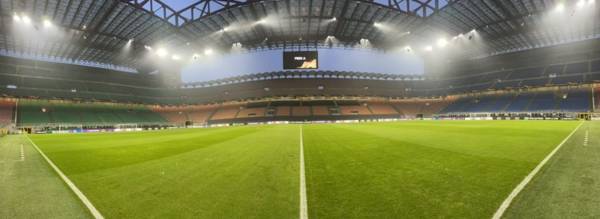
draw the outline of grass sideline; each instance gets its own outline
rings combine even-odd
[[[554,158],[547,163],[546,168],[541,171],[513,202],[506,212],[504,218],[600,218],[600,172],[598,168],[600,164],[600,122],[586,122],[561,149],[560,153],[556,154]],[[589,139],[586,143],[586,131]]]
[[[92,218],[91,215],[80,201],[69,189],[42,157],[33,147],[25,135],[8,135],[0,138],[0,218]],[[23,148],[23,160],[20,156],[21,144]]]
[[[450,217],[473,218],[490,217],[506,196],[578,123],[574,122],[535,121],[416,121],[412,122],[321,125],[304,125],[304,146],[309,218],[329,218]],[[174,130],[151,132],[71,135],[43,135],[31,136],[36,143],[86,195],[106,218],[124,217],[279,218],[297,218],[299,210],[299,125],[274,125],[205,129]]]

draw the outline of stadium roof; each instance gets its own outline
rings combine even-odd
[[[143,59],[151,48],[166,48],[172,51],[180,51],[182,57],[197,53],[209,48],[225,50],[240,46],[248,49],[305,48],[340,46],[349,47],[367,43],[369,47],[387,49],[394,47],[411,46],[416,50],[424,45],[446,44],[459,36],[477,37],[479,43],[461,47],[461,56],[466,58],[534,48],[600,37],[598,6],[591,0],[560,1],[556,0],[362,0],[200,0],[178,12],[160,0],[0,0],[0,51],[5,55],[25,54],[44,57],[52,57],[80,62],[104,63],[136,68],[144,65]],[[47,22],[63,33],[59,38],[46,37],[42,40],[21,37],[14,26],[26,19],[31,21],[31,25],[39,32]],[[562,14],[555,16],[563,22],[559,25],[549,25],[548,17],[559,10]],[[125,56],[123,49],[132,46]],[[29,35],[44,36],[34,31]]]

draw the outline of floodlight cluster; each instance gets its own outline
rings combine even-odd
[[[32,19],[27,15],[23,13],[20,14],[15,12],[13,15],[13,21],[17,23],[21,23],[28,26],[32,25],[33,23]],[[53,25],[53,24],[50,19],[44,18],[42,21],[42,23],[43,27],[48,28],[52,27]]]

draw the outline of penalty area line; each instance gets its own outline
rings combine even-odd
[[[306,189],[305,170],[304,158],[303,141],[303,129],[301,124],[300,129],[300,219],[308,219],[307,195]]]
[[[526,186],[534,177],[541,169],[553,156],[571,137],[581,126],[585,122],[581,122],[571,133],[544,158],[527,176],[517,185],[509,195],[503,202],[497,210],[491,219],[500,219],[511,204],[514,199]]]
[[[88,209],[95,219],[104,219],[104,218],[101,214],[93,205],[89,200],[75,185],[48,157],[44,154],[34,142],[30,139],[28,135],[25,135],[29,141],[34,147],[42,156],[46,161],[54,170],[60,177],[76,195],[83,203]]]

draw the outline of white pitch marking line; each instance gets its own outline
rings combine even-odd
[[[517,185],[509,195],[503,202],[497,210],[491,219],[500,219],[508,208],[514,199],[525,187],[541,169],[553,156],[581,126],[583,123],[582,121],[566,138],[547,155],[528,175]]]
[[[26,136],[29,141],[34,147],[42,156],[47,162],[61,178],[83,203],[88,209],[91,213],[95,219],[104,219],[104,218],[101,214],[93,205],[89,200],[75,185],[66,175],[64,175],[62,171],[47,157],[31,139],[30,139],[27,134]]]
[[[588,146],[589,134],[589,130],[586,130],[584,141],[583,147],[584,146]]]
[[[24,147],[22,143],[20,146],[20,161],[25,161]]]
[[[303,129],[301,124],[300,133],[300,219],[308,219],[307,194],[306,191],[305,168],[304,160],[303,139]]]

